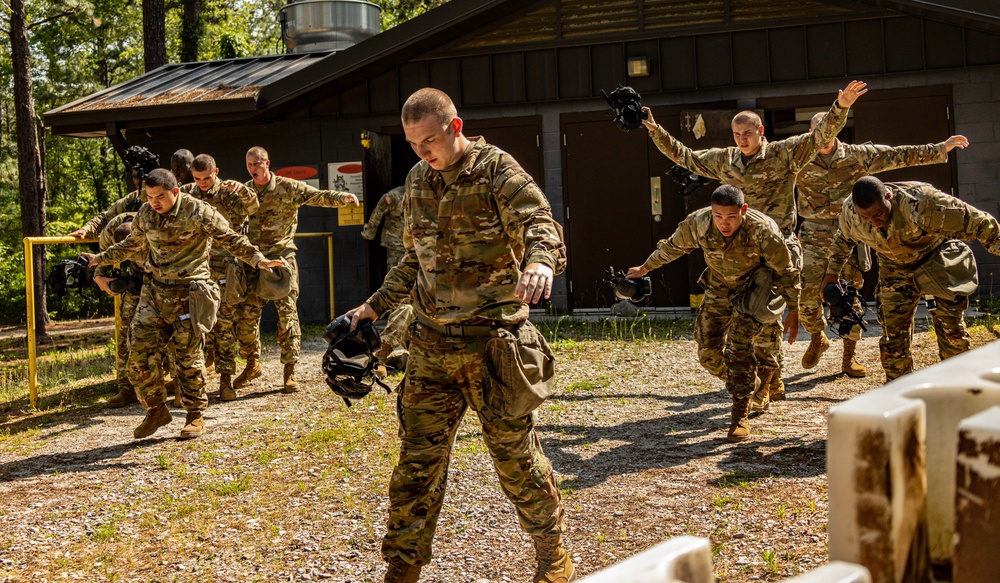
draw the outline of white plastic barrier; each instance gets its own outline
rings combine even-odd
[[[578,583],[714,583],[715,579],[712,564],[712,557],[710,540],[698,537],[683,536],[669,539],[641,553],[587,577]]]
[[[628,559],[582,579],[578,583],[714,583],[716,579],[713,570],[710,540],[704,538],[684,536],[670,539]],[[833,562],[809,573],[787,580],[787,583],[872,583],[868,570],[861,566],[840,562]]]
[[[930,580],[932,564],[951,569],[956,582],[1000,581],[1000,552],[986,550],[1000,548],[1000,508],[995,506],[1000,459],[996,454],[1000,437],[1000,411],[976,415],[1000,404],[1000,341],[906,376],[835,407],[829,413],[827,460],[829,487],[829,558],[867,566],[875,583]],[[977,515],[961,527],[979,540],[959,539],[956,547],[956,462],[962,467],[960,509]],[[968,455],[958,456],[960,426]],[[994,497],[980,501],[979,492],[989,493]],[[962,565],[955,564],[956,548]]]
[[[834,561],[826,565],[808,573],[785,580],[785,583],[872,583],[868,569],[859,565],[838,561]]]

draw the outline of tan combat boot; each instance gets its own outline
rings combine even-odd
[[[748,440],[750,437],[750,426],[748,416],[750,405],[750,397],[739,398],[733,397],[733,402],[731,414],[731,423],[726,441],[732,443],[736,443]]]
[[[201,436],[204,430],[204,420],[201,412],[197,411],[192,411],[187,413],[185,426],[181,429],[180,436],[183,439],[187,439]]]
[[[750,411],[751,414],[760,414],[769,410],[770,406],[770,381],[775,372],[772,372],[760,378],[759,383],[751,398]]]
[[[142,423],[133,430],[134,438],[139,439],[150,436],[156,432],[159,428],[168,424],[173,420],[169,410],[165,404],[161,404],[147,411],[146,415]]]
[[[231,381],[231,374],[227,373],[222,373],[220,383],[220,400],[225,402],[234,400],[238,397],[233,387]]]
[[[110,408],[121,408],[138,402],[134,387],[130,384],[124,383],[119,386],[118,392],[107,401],[106,405]]]
[[[262,372],[262,368],[257,358],[252,356],[247,359],[245,368],[235,380],[232,386],[236,389],[242,388],[249,384],[252,380],[261,376]]]
[[[533,578],[533,583],[568,583],[575,580],[575,569],[570,556],[565,549],[560,535],[534,535],[533,538],[538,564],[536,572]]]
[[[844,349],[842,367],[842,372],[852,378],[863,378],[867,376],[867,371],[866,367],[859,363],[855,357],[857,341],[843,338]]]
[[[812,335],[806,351],[803,356],[801,364],[804,369],[811,369],[815,368],[819,361],[821,356],[830,346],[830,341],[822,330]]]
[[[771,376],[768,389],[769,391],[769,400],[772,402],[779,401],[783,401],[786,399],[785,392],[785,386],[781,377],[781,372],[780,369]]]
[[[283,379],[283,386],[280,392],[287,394],[293,393],[298,391],[299,384],[295,379],[295,363],[284,363]]]
[[[395,556],[388,559],[388,567],[384,581],[386,583],[414,583],[418,582],[421,566],[410,564],[400,557]]]

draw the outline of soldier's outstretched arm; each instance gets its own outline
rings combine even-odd
[[[953,149],[957,147],[963,149],[970,145],[968,138],[962,135],[955,135],[948,138],[944,143],[946,152],[949,152]]]
[[[849,108],[856,102],[859,97],[867,92],[867,83],[862,81],[852,80],[845,88],[838,91],[838,95],[837,104],[842,108]]]

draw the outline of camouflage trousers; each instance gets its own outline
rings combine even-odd
[[[478,412],[484,407],[481,384],[486,337],[472,338],[445,337],[422,326],[414,326],[410,344],[410,355],[405,380],[396,402],[401,442],[399,460],[393,471],[389,488],[390,509],[387,530],[382,543],[382,554],[385,559],[396,556],[418,565],[427,564],[431,557],[431,545],[444,498],[449,462],[459,426],[467,409]],[[565,532],[563,505],[550,463],[544,454],[534,427],[534,414],[515,419],[485,423],[480,413],[483,439],[489,451],[503,491],[515,507],[521,527],[530,535],[556,535]]]
[[[827,327],[828,323],[825,318],[822,301],[822,284],[828,269],[834,235],[839,228],[838,221],[833,221],[831,225],[825,222],[806,220],[802,225],[800,231],[803,253],[803,264],[801,274],[802,287],[799,304],[799,318],[803,328],[813,336]],[[852,253],[840,276],[860,290],[863,284],[863,276],[856,253]]]
[[[132,389],[132,384],[128,376],[128,366],[131,343],[131,327],[140,299],[140,293],[133,293],[129,292],[122,295],[120,305],[120,323],[119,335],[116,339],[117,369],[116,367],[118,389]],[[163,367],[163,373],[168,373],[176,378],[176,366],[173,345],[169,344],[161,351],[160,359],[167,364]]]
[[[735,310],[733,304],[735,293],[727,289],[707,289],[697,313],[694,335],[698,348],[698,355],[702,366],[712,374],[725,380],[727,391],[734,397],[741,398],[753,394],[760,365],[757,360],[754,344],[766,327],[753,318]],[[760,372],[763,379],[765,373]],[[780,331],[778,339],[780,345]]]
[[[878,287],[876,291],[878,320],[883,329],[880,341],[880,357],[888,382],[913,371],[911,347],[915,314],[921,295],[912,278],[912,270],[897,264],[885,261],[881,258]],[[971,338],[964,322],[964,313],[969,303],[968,297],[960,296],[953,300],[936,298],[937,309],[930,312],[939,350],[939,356],[942,360],[970,350]]]
[[[780,379],[783,362],[783,325],[780,319],[773,323],[764,324],[753,340],[754,354],[760,378],[766,378],[773,372]],[[802,247],[796,235],[792,234],[785,237],[785,242],[791,256],[792,264],[801,271],[803,262]]]
[[[299,279],[296,259],[293,254],[285,258],[291,270],[291,292],[284,298],[274,301],[278,314],[277,339],[281,353],[280,362],[285,364],[298,362],[301,343],[301,331],[297,309],[297,300],[299,293]],[[259,360],[261,355],[260,332],[260,321],[263,308],[268,301],[260,297],[251,288],[247,294],[245,301],[240,305],[236,319],[236,333],[239,344],[239,350],[244,358],[252,357]],[[256,281],[256,271],[247,281]]]
[[[140,297],[139,293],[126,292],[121,295],[119,312],[120,320],[120,326],[116,340],[116,374],[118,389],[126,389],[131,386],[128,376],[128,365],[130,350],[130,328],[138,306]]]
[[[220,292],[223,299],[220,303],[217,315],[217,321],[211,332],[206,337],[206,343],[215,348],[215,371],[221,374],[234,374],[236,370],[236,360],[239,350],[236,332],[236,322],[241,303],[226,303],[225,298],[225,284],[226,272],[226,261],[237,261],[233,258],[224,260],[212,259],[212,279],[220,283]]]
[[[147,410],[154,408],[165,402],[166,398],[163,376],[168,362],[164,349],[169,343],[173,343],[182,403],[186,411],[204,411],[208,402],[205,390],[205,380],[203,346],[203,334],[193,330],[188,308],[189,284],[168,285],[159,283],[148,278],[142,289],[131,329],[131,347],[128,363],[128,376],[140,401]]]

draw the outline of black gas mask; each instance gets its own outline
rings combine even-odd
[[[613,122],[626,132],[641,127],[643,120],[648,118],[648,114],[642,110],[641,97],[632,87],[619,85],[609,95],[602,88],[601,92],[610,107],[616,113]]]
[[[73,259],[64,259],[52,266],[46,280],[47,287],[57,296],[64,296],[71,290],[75,290],[77,294],[92,301],[97,301],[82,292],[93,284],[93,272],[88,266],[88,262],[84,257],[79,256]]]
[[[867,304],[861,300],[858,290],[845,280],[841,280],[839,286],[834,283],[829,284],[823,289],[824,304],[826,308],[829,327],[841,337],[849,336],[854,326],[859,326],[862,331],[867,331],[863,318],[867,311]],[[862,307],[860,312],[855,309],[855,303]]]
[[[647,276],[637,278],[629,279],[625,277],[625,272],[620,270],[616,272],[612,266],[603,273],[603,281],[607,282],[611,287],[615,296],[619,300],[627,300],[637,303],[644,302],[651,292],[651,279]]]

